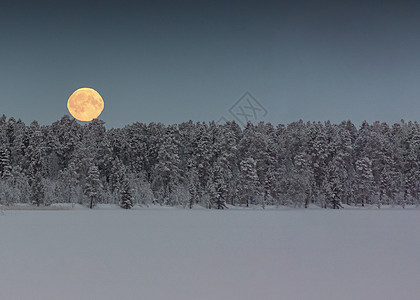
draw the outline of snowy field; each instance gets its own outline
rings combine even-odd
[[[420,299],[420,210],[333,210],[309,209],[260,211],[230,210],[226,211],[167,209],[139,209],[130,211],[119,209],[85,209],[41,211],[10,210],[0,217],[0,299],[193,299],[197,300],[254,299]]]

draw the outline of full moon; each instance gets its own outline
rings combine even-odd
[[[69,98],[67,104],[68,109],[71,115],[76,119],[80,121],[91,121],[96,118],[100,115],[104,108],[104,102],[100,94],[96,90],[89,88],[80,88],[74,92]]]

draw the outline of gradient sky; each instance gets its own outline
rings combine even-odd
[[[81,87],[93,87],[104,97],[105,109],[100,118],[105,121],[107,127],[122,127],[135,121],[148,122],[178,123],[184,121],[205,121],[235,118],[228,111],[248,90],[268,112],[266,116],[259,115],[256,119],[279,123],[288,123],[299,120],[340,122],[349,119],[358,124],[363,120],[397,122],[401,119],[417,120],[420,113],[420,2],[415,1],[174,1],[128,2],[122,1],[72,2],[2,1],[0,9],[0,114],[20,118],[27,123],[36,120],[43,124],[50,124],[68,113],[66,103],[72,92]]]

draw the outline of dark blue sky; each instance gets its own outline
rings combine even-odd
[[[396,122],[403,118],[407,120],[417,120],[420,110],[420,4],[416,1],[264,1],[211,1],[95,2],[36,2],[2,1],[0,8],[0,112],[27,122],[37,120],[42,124],[49,124],[67,114],[66,102],[72,92],[81,87],[94,87],[104,98],[106,108],[100,117],[109,127],[121,127],[134,121],[176,123],[189,120],[198,121],[218,120],[222,116],[233,120],[241,107],[246,109],[246,99],[237,102],[248,90],[267,111],[266,117],[261,112],[253,119],[285,124],[300,119],[314,121],[330,120],[336,122],[349,119],[357,123],[376,120]]]

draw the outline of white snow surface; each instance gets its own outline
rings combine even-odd
[[[256,210],[152,209],[139,209],[131,210],[98,208],[93,210],[82,209],[41,211],[37,210],[7,210],[0,220],[0,299],[193,299],[202,300],[211,299],[277,299],[420,299],[420,210],[324,210],[320,209]]]

